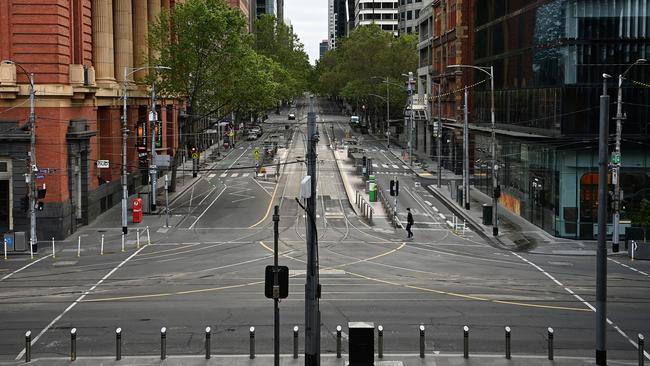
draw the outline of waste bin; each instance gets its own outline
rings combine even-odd
[[[373,182],[369,183],[369,201],[372,202],[376,202],[377,200],[377,184]]]
[[[492,206],[487,204],[483,204],[482,209],[483,215],[483,219],[482,221],[483,225],[492,225]]]
[[[143,202],[141,198],[134,198],[132,201],[132,222],[135,223],[139,223],[142,221],[143,211]]]
[[[370,322],[349,322],[348,324],[349,332],[348,345],[349,353],[349,366],[366,366],[374,364],[374,323]]]

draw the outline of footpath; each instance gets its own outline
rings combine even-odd
[[[442,167],[442,186],[438,187],[438,162],[431,158],[414,153],[413,165],[410,163],[398,141],[391,140],[390,152],[423,180],[422,185],[439,200],[460,219],[465,221],[467,226],[494,246],[499,248],[517,251],[524,251],[536,254],[579,255],[596,255],[597,241],[593,240],[577,240],[557,238],[501,205],[498,206],[499,223],[499,236],[493,236],[491,225],[483,225],[483,205],[492,205],[492,198],[472,186],[470,188],[470,207],[467,211],[456,198],[456,194],[451,191],[452,186],[451,181],[462,182],[462,176]],[[623,256],[627,254],[625,250],[615,253],[608,249],[608,255],[618,255]]]
[[[470,355],[469,359],[464,359],[462,354],[427,354],[423,359],[416,355],[397,355],[385,354],[383,359],[375,359],[374,366],[479,366],[543,366],[547,365],[562,366],[591,366],[596,364],[593,359],[574,357],[556,357],[552,360],[548,360],[545,356],[530,356],[513,354],[511,359],[505,359],[504,355]],[[251,359],[246,355],[212,355],[208,361],[204,356],[170,356],[164,360],[154,356],[126,357],[119,361],[109,357],[101,357],[91,358],[79,357],[73,362],[68,359],[58,358],[51,358],[33,359],[28,365],[37,365],[60,366],[64,365],[91,366],[101,365],[109,366],[144,365],[177,366],[214,366],[221,365],[244,366],[273,365],[273,354],[263,354]],[[346,366],[349,362],[349,356],[344,354],[338,359],[335,354],[322,354],[320,364],[324,366]],[[280,359],[280,365],[305,365],[304,355],[300,354],[295,360],[291,355],[283,354]],[[607,360],[610,366],[635,365],[635,361],[617,361]],[[25,365],[24,361],[14,361],[12,362],[0,362],[0,365]]]

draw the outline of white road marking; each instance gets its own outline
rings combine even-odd
[[[437,213],[440,211],[436,208],[438,207],[433,206],[432,209]]]
[[[373,163],[373,165],[372,163],[373,167],[378,168],[378,164]]]
[[[189,228],[191,230],[200,219],[210,208],[218,199],[225,191],[227,187],[224,187],[222,190],[208,206],[197,218],[192,224]]]
[[[103,277],[89,289],[80,296],[71,304],[60,314],[45,327],[36,337],[32,339],[31,344],[32,346],[57,322],[68,312],[76,306],[80,302],[89,294],[93,291],[121,267],[138,254],[149,245],[147,243],[127,258],[121,262]],[[23,348],[16,358],[16,360],[20,360],[25,353],[25,349]]]
[[[251,174],[249,173],[244,173],[243,172],[242,177],[247,177]]]
[[[398,166],[393,164],[392,167],[395,169],[399,169],[399,167]]]
[[[45,256],[35,261],[33,261],[22,267],[6,275],[0,279],[0,283],[1,282],[12,276],[17,273],[18,273],[31,266],[51,256],[52,254]]]
[[[230,176],[233,178],[240,176],[239,175],[239,173],[234,173]]]
[[[383,168],[387,168],[385,169],[389,168],[389,166],[385,164],[381,164]]]
[[[618,261],[614,259],[610,258],[607,259],[622,266],[640,274],[647,277],[650,277],[650,276],[648,273],[644,272],[632,267]]]
[[[439,213],[440,218],[444,219],[442,220],[446,219],[445,215],[441,213]]]
[[[427,205],[432,206],[432,203],[430,201],[424,200],[424,201]]]
[[[217,175],[213,173],[214,174],[209,174],[208,178],[209,177],[210,178],[213,178]]]
[[[402,168],[404,169],[408,169],[410,168],[406,165],[402,165]]]
[[[565,290],[594,312],[597,310],[588,302],[584,300],[581,296],[577,294],[569,288],[564,285],[550,274],[543,269],[539,266],[516,253],[512,251],[512,254],[531,266],[535,268],[543,274]],[[633,345],[637,349],[639,348],[638,344],[632,339],[619,327],[611,320],[607,316],[606,320],[609,325],[613,327],[616,331]],[[650,355],[647,350],[643,352],[646,358],[650,359]]]
[[[219,176],[222,178],[223,178],[227,177],[227,173],[224,173]]]

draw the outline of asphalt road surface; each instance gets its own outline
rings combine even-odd
[[[198,180],[172,203],[173,227],[164,230],[152,225],[152,243],[121,252],[117,246],[104,256],[86,251],[78,258],[73,245],[60,250],[55,260],[43,249],[35,263],[27,259],[3,262],[0,274],[0,360],[11,361],[23,355],[25,330],[31,329],[34,335],[33,357],[68,356],[70,329],[76,327],[79,356],[108,356],[114,354],[114,330],[123,328],[124,355],[156,355],[159,351],[159,329],[166,326],[168,354],[202,354],[204,327],[212,327],[213,353],[248,354],[249,327],[256,326],[257,353],[273,353],[273,302],[263,296],[264,267],[272,263],[273,223],[272,206],[280,205],[280,264],[290,267],[290,296],[281,302],[281,351],[291,353],[294,324],[300,327],[300,348],[302,353],[306,256],[304,213],[295,200],[307,169],[304,165],[307,101],[302,99],[295,108],[297,121],[288,121],[285,114],[269,116],[262,139],[239,143],[224,159],[205,165]],[[546,354],[546,327],[554,327],[556,355],[593,357],[595,338],[595,258],[591,256],[545,255],[506,251],[491,246],[473,232],[453,233],[446,223],[452,214],[426,190],[427,180],[419,177],[387,150],[383,140],[351,131],[346,116],[340,115],[334,105],[321,98],[315,104],[321,139],[318,145],[318,200],[317,204],[322,318],[322,353],[335,353],[336,325],[343,325],[345,339],[349,321],[369,321],[384,327],[384,348],[387,353],[418,353],[418,325],[426,326],[426,352],[455,353],[462,352],[462,326],[469,325],[472,353],[502,354],[504,346],[504,326],[512,327],[512,354]],[[378,181],[385,190],[390,179],[400,179],[399,218],[405,222],[405,207],[411,207],[415,218],[414,238],[408,241],[403,229],[393,229],[385,219],[376,219],[372,226],[356,216],[350,205],[330,144],[356,134],[374,163]],[[608,316],[611,323],[607,328],[608,356],[613,359],[632,360],[637,356],[634,344],[638,333],[650,335],[650,263],[619,256],[609,259]],[[281,162],[279,178],[255,179],[255,151],[267,135],[286,133],[293,138],[276,153]],[[88,238],[97,236],[96,230],[87,228]],[[10,273],[32,262],[30,266],[5,278]]]

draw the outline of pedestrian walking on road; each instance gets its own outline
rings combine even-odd
[[[411,230],[411,228],[414,222],[412,213],[411,212],[410,208],[407,208],[407,213],[408,211],[407,218],[407,224],[406,229],[408,236],[408,238],[413,238],[413,234]]]

